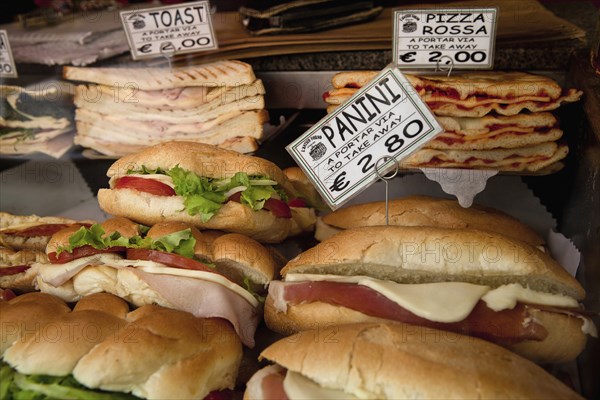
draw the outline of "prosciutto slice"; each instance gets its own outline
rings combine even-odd
[[[496,312],[487,307],[484,301],[479,301],[467,318],[459,322],[447,323],[434,322],[418,316],[405,309],[378,292],[365,286],[353,284],[323,281],[308,281],[298,283],[272,282],[269,288],[269,294],[274,296],[276,309],[285,310],[288,304],[296,305],[303,303],[322,302],[351,309],[370,316],[450,331],[461,333],[481,338],[498,343],[514,343],[526,340],[543,340],[548,334],[547,330],[541,325],[536,323],[529,312],[529,306],[520,303],[513,309]]]

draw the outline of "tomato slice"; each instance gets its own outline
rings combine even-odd
[[[174,189],[164,183],[151,179],[128,176],[123,176],[117,180],[114,189],[126,189],[126,188],[161,196],[175,196],[176,194]]]
[[[273,198],[268,198],[270,199],[266,200],[263,208],[266,210],[271,211],[276,217],[281,218],[291,218],[291,211],[288,205],[284,201]],[[229,201],[241,202],[241,192],[238,192],[229,197]]]
[[[302,207],[308,207],[308,205],[306,201],[304,199],[300,198],[296,198],[289,200],[288,203],[287,203],[289,207],[301,208]]]
[[[276,217],[281,218],[290,218],[292,217],[290,208],[284,201],[272,198],[265,201],[264,208],[272,212]]]
[[[0,300],[7,301],[8,301],[18,296],[10,289],[0,289]]]
[[[160,263],[171,267],[184,269],[204,271],[219,274],[214,269],[203,263],[180,255],[156,250],[142,249],[127,249],[127,253],[126,258],[132,260],[145,260]]]
[[[223,389],[225,390],[217,391],[213,391],[208,394],[204,399],[205,400],[232,400],[234,392],[232,390],[228,389]]]
[[[27,265],[17,265],[19,266],[15,266],[0,268],[0,276],[5,276],[14,275],[25,271],[29,269],[31,267]]]
[[[56,264],[60,264],[75,260],[76,259],[96,254],[105,253],[125,252],[126,248],[122,246],[118,246],[112,247],[105,249],[100,250],[93,247],[89,245],[85,245],[80,247],[76,248],[71,252],[63,251],[57,256],[56,252],[52,252],[48,254],[48,258],[50,262]]]

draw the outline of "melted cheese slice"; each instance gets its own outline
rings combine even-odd
[[[379,280],[364,276],[346,276],[303,274],[286,274],[286,282],[303,281],[307,280],[314,281],[331,281],[345,283],[353,283],[368,287],[376,291],[395,303],[418,316],[432,321],[448,323],[460,321],[467,317],[481,298],[490,288],[486,286],[476,285],[468,283],[458,282],[431,283],[419,284],[400,284],[395,282]]]
[[[557,294],[553,294],[536,291],[526,288],[516,283],[501,286],[486,293],[481,299],[486,302],[487,306],[495,311],[514,308],[518,302],[534,304],[551,305],[561,307],[578,307],[578,302],[573,298],[568,296]]]
[[[485,301],[488,307],[496,311],[513,308],[518,301],[534,304],[562,307],[578,307],[578,302],[573,298],[567,296],[540,292],[525,288],[518,284],[504,285],[494,289],[487,286],[460,282],[442,282],[419,284],[402,284],[391,281],[385,281],[363,276],[348,276],[288,273],[285,278],[285,282],[318,281],[324,281],[359,284],[376,291],[390,300],[414,314],[431,321],[448,323],[461,321],[469,315],[479,300]]]
[[[287,371],[286,375],[283,382],[284,390],[289,400],[304,400],[317,399],[328,400],[328,399],[335,400],[356,399],[358,398],[340,390],[325,388],[300,374],[292,371]]]
[[[105,253],[84,257],[62,264],[40,264],[40,273],[42,280],[56,287],[60,286],[71,278],[84,268],[91,265],[105,265],[110,267],[119,268],[133,267],[152,274],[172,275],[199,279],[216,283],[231,290],[245,299],[254,307],[258,307],[259,301],[246,290],[221,275],[210,272],[169,267],[163,264],[151,261],[141,260],[130,260],[121,258],[119,255],[112,253]]]

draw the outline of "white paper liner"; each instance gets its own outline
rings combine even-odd
[[[73,162],[58,160],[32,160],[0,172],[0,210],[7,212],[20,215],[36,214],[42,216],[62,215],[65,211],[77,206],[95,197]]]
[[[498,174],[499,171],[495,170],[450,169],[445,168],[420,168],[427,178],[440,184],[445,193],[453,195],[457,198],[458,202],[462,207],[466,208],[470,207],[473,203],[475,196],[485,189],[488,179]]]
[[[573,242],[562,234],[561,233],[550,230],[546,238],[549,251],[552,257],[572,275],[575,277],[581,260],[581,254]]]

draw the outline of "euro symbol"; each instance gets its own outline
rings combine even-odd
[[[139,48],[138,49],[139,52],[142,53],[147,53],[151,52],[151,44],[145,44]]]
[[[333,185],[331,185],[329,189],[332,191],[341,191],[345,189],[349,184],[349,182],[344,180],[346,179],[345,178],[346,172],[343,172],[337,176],[334,181]]]
[[[413,62],[416,60],[413,58],[416,54],[416,52],[407,52],[409,53],[401,54],[399,57],[402,62],[411,63],[409,62]]]

